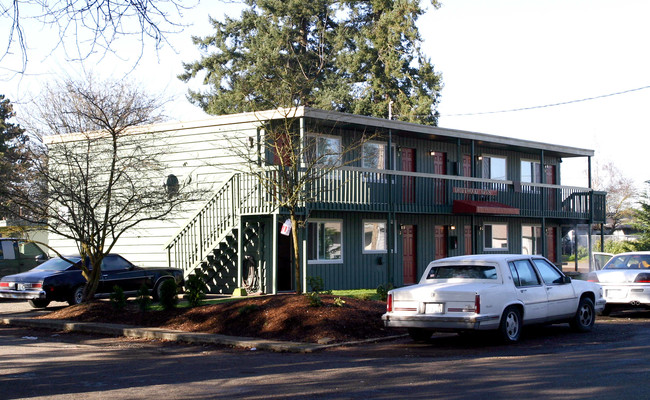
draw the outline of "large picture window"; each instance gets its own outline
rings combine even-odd
[[[372,169],[386,169],[387,167],[386,160],[387,162],[387,145],[383,143],[375,142],[368,142],[363,144],[362,151],[362,167]]]
[[[483,229],[484,243],[484,250],[508,250],[508,225],[505,223],[489,223],[484,225]]]
[[[540,226],[528,226],[524,225],[522,228],[522,254],[533,255],[541,255],[542,245],[542,230]]]
[[[308,163],[324,166],[336,166],[341,165],[341,138],[336,136],[314,135],[309,135],[306,137],[305,150],[306,157]]]
[[[540,163],[535,161],[521,160],[521,181],[528,183],[541,183]]]
[[[363,241],[364,245],[363,250],[364,253],[385,253],[387,250],[387,225],[385,221],[363,221]]]
[[[482,166],[483,174],[483,178],[497,180],[507,180],[507,171],[506,167],[507,165],[505,157],[489,156],[483,156]]]
[[[311,262],[342,262],[342,221],[314,221],[307,224],[308,234],[308,260]]]

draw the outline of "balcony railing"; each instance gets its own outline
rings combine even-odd
[[[589,220],[593,217],[595,222],[604,221],[605,193],[584,188],[535,183],[529,183],[411,172],[379,170],[351,167],[344,167],[329,172],[315,179],[309,179],[302,196],[304,201],[301,205],[308,205],[309,209],[343,211],[391,211],[409,213],[432,213],[451,214],[455,200],[466,200],[484,202],[495,202],[519,210],[518,215],[533,217],[550,217]],[[258,190],[256,196],[248,196],[247,201],[242,203],[248,213],[253,213],[258,209],[274,209],[268,205],[274,202],[272,193],[268,190]],[[250,175],[242,176],[242,186],[252,188],[259,184],[257,177]],[[277,171],[269,170],[267,179],[277,180]],[[590,211],[595,210],[592,216]]]

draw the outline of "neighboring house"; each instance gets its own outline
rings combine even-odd
[[[300,229],[301,262],[304,289],[307,277],[321,277],[327,289],[373,288],[391,282],[396,286],[415,283],[431,260],[453,255],[509,252],[544,255],[559,266],[561,250],[561,232],[580,224],[605,223],[605,193],[583,188],[562,186],[560,180],[561,159],[580,157],[589,165],[594,151],[544,143],[299,107],[296,111],[302,136],[315,136],[328,148],[344,148],[367,132],[379,133],[378,137],[360,148],[354,162],[315,183],[300,212],[308,217],[306,226]],[[167,146],[169,170],[167,181],[192,179],[193,183],[212,187],[214,194],[206,203],[196,204],[173,220],[149,223],[121,239],[114,251],[143,266],[165,264],[182,268],[189,274],[202,267],[212,292],[230,293],[237,287],[248,285],[267,293],[294,290],[290,238],[280,233],[287,214],[272,203],[271,198],[227,149],[233,146],[232,138],[244,138],[243,143],[259,151],[259,165],[266,166],[278,161],[271,150],[264,150],[264,133],[260,122],[283,118],[279,113],[265,112],[223,116],[201,121],[143,127],[139,132],[150,131],[152,146]],[[50,244],[62,252],[76,249],[70,241],[51,237]]]

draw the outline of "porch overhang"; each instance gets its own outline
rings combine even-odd
[[[455,214],[480,214],[503,215],[519,215],[521,211],[517,208],[503,204],[498,202],[490,201],[457,200],[454,199],[452,211]]]

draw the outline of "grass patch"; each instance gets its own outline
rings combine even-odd
[[[334,296],[343,297],[348,297],[355,298],[363,300],[375,300],[382,301],[380,296],[375,289],[359,289],[357,290],[333,290],[332,293]]]

